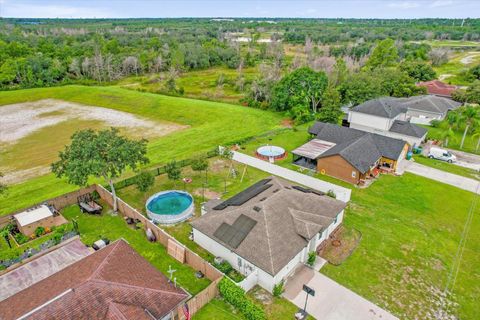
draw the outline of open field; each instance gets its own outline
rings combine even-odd
[[[218,145],[261,133],[280,126],[281,117],[275,113],[227,104],[158,95],[113,87],[65,86],[61,87],[0,92],[0,100],[2,105],[47,99],[55,99],[92,106],[101,107],[129,113],[155,122],[176,124],[187,128],[162,137],[151,138],[148,147],[148,154],[152,165],[164,163],[173,159],[182,159],[211,149]],[[75,186],[71,186],[49,174],[10,186],[9,192],[0,201],[0,214],[5,214],[15,210],[72,190]],[[3,154],[9,162],[2,162],[2,166],[8,167],[17,162],[27,161],[31,157],[35,167],[48,165],[65,144],[65,140],[78,128],[69,127],[64,131],[49,132],[47,127],[22,139],[23,150],[18,150],[17,155]],[[34,153],[27,146],[46,143],[46,148]],[[83,121],[79,128],[83,128],[87,125]]]
[[[460,47],[480,47],[480,42],[476,41],[453,40],[426,40],[424,41],[410,41],[413,43],[424,43],[429,45],[433,47],[453,47],[451,48]]]
[[[216,67],[203,70],[183,72],[176,81],[177,88],[184,88],[184,97],[199,99],[239,104],[239,100],[244,97],[244,93],[238,90],[235,85],[239,75],[236,69],[232,69],[224,67]],[[136,77],[124,79],[117,85],[123,88],[148,91],[146,92],[161,93],[166,92],[166,73],[160,73],[155,75],[140,77]],[[251,81],[259,74],[258,67],[242,68],[242,75],[245,81]]]
[[[462,86],[469,85],[470,82],[463,77],[463,73],[473,66],[480,63],[480,51],[464,51],[466,52],[455,53],[450,60],[446,63],[440,66],[434,68],[435,72],[436,72],[439,79],[448,83]]]
[[[58,100],[46,99],[37,101],[7,105],[0,108],[0,145],[5,151],[0,159],[0,169],[5,173],[4,182],[12,184],[28,180],[28,178],[48,173],[49,169],[49,164],[56,160],[58,152],[63,146],[68,144],[71,136],[76,130],[86,128],[102,129],[110,127],[120,128],[122,133],[135,138],[155,139],[171,133],[189,127],[166,122],[154,121],[141,118],[130,113],[111,109],[84,105]],[[53,132],[57,133],[52,140]]]

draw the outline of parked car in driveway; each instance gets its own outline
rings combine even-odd
[[[455,155],[454,155],[449,151],[444,149],[433,147],[432,147],[429,152],[428,156],[429,158],[436,159],[444,161],[451,163],[456,162],[457,159]]]

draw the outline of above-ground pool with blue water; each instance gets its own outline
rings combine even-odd
[[[146,207],[148,216],[153,220],[159,223],[175,223],[183,221],[192,215],[193,211],[193,198],[189,193],[181,191],[171,190],[173,191],[166,191],[155,194],[147,200]]]

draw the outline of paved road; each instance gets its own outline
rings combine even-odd
[[[306,294],[302,289],[304,283],[316,291],[315,296],[309,298],[306,311],[317,319],[328,320],[394,320],[398,318],[348,289],[344,287],[322,274],[303,265],[297,269],[294,275],[290,277],[286,283],[285,290],[283,296],[289,300],[300,308],[304,307]]]
[[[234,152],[233,160],[243,163],[269,173],[300,184],[319,191],[327,192],[332,189],[340,201],[347,202],[350,200],[351,190],[307,175],[288,169],[242,153]]]
[[[457,187],[461,189],[469,191],[480,194],[480,182],[476,180],[468,178],[453,174],[447,172],[423,165],[410,161],[405,161],[405,171],[447,184]]]
[[[446,149],[448,150],[457,157],[457,162],[453,163],[456,165],[468,168],[475,170],[480,170],[480,156],[478,155],[460,151],[451,149]]]

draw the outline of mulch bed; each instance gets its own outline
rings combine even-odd
[[[347,228],[342,225],[330,238],[326,240],[326,245],[321,248],[318,253],[321,257],[327,260],[330,264],[338,266],[344,262],[353,252],[358,245],[360,241],[362,236],[361,232],[355,229],[351,228]]]

